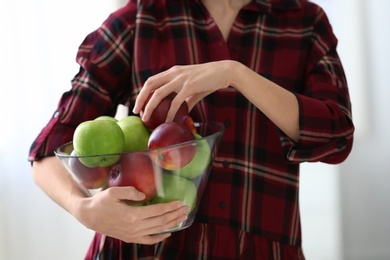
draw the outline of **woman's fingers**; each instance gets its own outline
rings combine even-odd
[[[88,212],[86,222],[89,224],[87,226],[100,233],[131,243],[140,243],[151,244],[156,243],[166,238],[170,234],[153,237],[148,236],[152,234],[159,234],[179,225],[183,221],[187,218],[189,208],[180,201],[175,201],[171,202],[145,206],[132,206],[127,204],[125,200],[140,200],[144,195],[132,187],[111,187],[95,195],[88,200]]]
[[[174,202],[163,203],[145,206],[144,207],[140,207],[138,208],[142,208],[142,217],[145,219],[151,219],[155,217],[158,217],[159,222],[168,222],[177,217],[186,215],[188,213],[189,209],[182,201],[172,201]]]
[[[168,93],[167,88],[159,88],[155,90],[154,90],[152,96],[151,94],[150,100],[149,98],[145,107],[145,101],[143,106],[144,106],[143,112],[142,119],[144,122],[148,121],[154,110],[158,105],[161,101],[161,100],[170,94],[171,92]]]
[[[161,213],[149,218],[145,218],[138,222],[138,224],[132,228],[131,233],[140,235],[141,236],[145,235],[158,234],[165,232],[176,227],[188,218],[189,209],[185,206],[177,210],[172,211],[168,211],[163,214]],[[147,207],[139,207],[140,213],[143,212],[146,214]],[[159,206],[166,206],[165,203]]]
[[[164,214],[178,210],[182,209],[181,210],[186,213],[188,207],[181,201],[172,201],[174,202],[156,204],[142,207],[136,206],[128,206],[134,208],[131,214],[138,213],[138,211],[142,210],[141,214],[144,219],[148,218],[164,215]],[[133,187],[128,186],[126,187],[112,187],[106,190],[112,198],[116,201],[124,201],[128,200],[135,201],[141,201],[145,198],[145,194],[140,192]]]
[[[185,102],[185,99],[187,95],[184,91],[178,91],[175,96],[172,100],[166,117],[166,121],[169,122],[174,120],[175,116],[183,102]],[[172,85],[177,84],[181,84],[177,82],[172,82],[167,84],[164,87],[167,89],[171,89],[175,90],[176,89],[175,86]],[[162,99],[158,98],[156,101],[157,102],[158,102]],[[171,85],[173,86],[168,86]]]
[[[142,111],[149,96],[153,93],[153,97],[156,89],[158,89],[163,85],[171,81],[170,76],[170,70],[169,70],[162,72],[147,79],[140,92],[137,97],[133,110],[133,113],[138,114]],[[165,94],[165,96],[161,93],[161,89],[159,94],[158,92],[157,95],[162,95],[161,99],[160,100],[171,93],[171,92]],[[150,100],[149,99],[148,104],[152,102],[152,106],[153,105],[153,101],[156,102],[156,97],[154,97],[154,100]],[[159,103],[158,101],[157,104]]]
[[[152,244],[160,241],[164,239],[169,235],[164,234],[164,235],[154,237],[155,234],[161,234],[166,232],[173,228],[174,228],[187,219],[188,207],[184,206],[178,209],[175,209],[179,203],[163,203],[165,204],[160,204],[148,206],[130,206],[128,213],[130,214],[127,219],[128,221],[118,230],[120,235],[119,238],[124,241],[130,243],[130,242],[137,243]],[[150,216],[152,217],[145,217]]]
[[[133,113],[138,114],[143,110],[143,120],[146,121],[149,119],[151,114],[161,100],[172,93],[179,93],[183,84],[183,78],[185,81],[186,77],[185,78],[184,74],[186,66],[173,66],[173,67],[165,71],[155,75],[148,78],[141,90],[138,96],[134,106]],[[145,104],[150,94],[153,94],[151,98],[144,109]],[[176,108],[176,112],[177,110],[181,103]]]
[[[145,194],[139,191],[133,187],[129,186],[125,187],[112,187],[108,189],[107,190],[113,198],[119,201],[124,200],[139,201],[143,201],[141,200],[145,199]]]
[[[142,119],[145,121],[149,120],[150,116],[161,100],[172,93],[176,93],[176,96],[173,100],[167,115],[166,121],[172,121],[182,102],[188,101],[190,109],[203,98],[213,92],[219,89],[226,88],[230,85],[231,79],[231,75],[227,72],[230,63],[227,61],[219,61],[193,65],[175,66],[168,70],[151,77],[146,81],[137,98],[133,112],[137,114],[142,113]],[[151,93],[152,95],[145,107],[145,103]]]

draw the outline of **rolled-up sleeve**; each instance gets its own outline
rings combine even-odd
[[[72,140],[74,131],[78,124],[84,121],[93,119],[101,115],[109,115],[114,116],[116,109],[119,104],[124,102],[123,98],[128,91],[131,91],[131,67],[130,67],[132,55],[127,51],[133,49],[127,45],[132,44],[133,34],[133,24],[127,24],[132,19],[122,19],[128,15],[132,15],[132,13],[124,13],[124,11],[131,12],[135,9],[121,9],[110,15],[106,21],[95,31],[89,34],[84,40],[80,46],[78,51],[76,60],[80,66],[80,70],[71,81],[71,90],[64,92],[53,115],[45,127],[41,131],[31,145],[28,158],[30,162],[48,156],[53,156],[55,150],[59,146]]]
[[[337,44],[337,40],[331,30],[331,27],[325,14],[321,10],[314,28],[312,38],[312,46],[307,61],[307,69],[302,93],[296,93],[296,97],[299,105],[299,138],[298,142],[294,142],[282,133],[281,139],[283,148],[289,161],[298,163],[307,161],[310,162],[315,162],[319,161],[332,164],[340,163],[346,159],[352,149],[354,128],[351,111],[351,103],[345,74],[340,60],[336,50]]]

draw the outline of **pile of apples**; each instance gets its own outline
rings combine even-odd
[[[83,122],[77,126],[73,138],[73,149],[69,161],[69,169],[80,184],[87,189],[96,189],[117,186],[132,186],[144,193],[146,196],[141,205],[181,200],[192,209],[196,206],[197,190],[194,180],[204,173],[210,162],[211,152],[208,142],[197,133],[195,125],[188,113],[188,107],[186,101],[181,105],[172,122],[164,122],[173,97],[169,95],[159,103],[148,121],[143,122],[139,116],[131,115],[118,120],[110,116],[101,116],[93,120]],[[138,202],[128,202],[132,204],[141,204]],[[196,139],[202,139],[195,142]]]

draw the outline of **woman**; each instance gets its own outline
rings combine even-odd
[[[97,232],[85,259],[211,259],[303,259],[299,207],[299,162],[341,163],[351,151],[354,130],[347,84],[341,63],[336,50],[337,40],[323,10],[315,4],[302,0],[138,0],[132,0],[124,7],[110,15],[100,28],[88,35],[80,46],[77,57],[81,69],[72,82],[72,89],[64,94],[53,117],[31,146],[29,161],[33,161],[33,173],[35,181],[52,199],[88,228]],[[52,153],[58,146],[72,139],[74,129],[81,122],[102,115],[114,115],[117,104],[129,104],[132,112],[141,115],[145,122],[161,99],[173,91],[177,93],[166,119],[171,120],[182,102],[187,101],[194,121],[222,121],[226,128],[194,224],[185,230],[168,234],[149,236],[176,225],[185,219],[189,210],[181,201],[144,207],[132,207],[120,202],[124,199],[142,200],[145,195],[131,187],[110,188],[92,197],[85,197]],[[152,97],[143,111],[144,102],[151,92]]]

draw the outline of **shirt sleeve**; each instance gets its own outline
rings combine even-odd
[[[72,140],[75,128],[82,122],[87,120],[91,120],[101,115],[114,115],[118,104],[124,103],[123,97],[127,97],[126,92],[131,91],[131,70],[130,66],[132,57],[128,50],[132,50],[131,46],[133,37],[133,24],[131,17],[135,17],[135,8],[134,3],[130,2],[125,6],[110,15],[97,30],[89,34],[84,40],[80,46],[77,55],[76,60],[80,66],[80,70],[71,81],[71,89],[63,94],[59,102],[56,110],[45,127],[41,131],[30,147],[28,160],[31,161],[37,160],[46,156],[53,156],[56,148],[61,145]]]
[[[351,112],[351,105],[348,88],[342,65],[336,50],[337,44],[337,40],[332,31],[331,26],[324,12],[319,8],[318,16],[313,28],[312,40],[312,44],[307,61],[307,70],[303,85],[303,92],[295,94],[299,105],[299,138],[298,142],[294,142],[282,133],[281,141],[288,160],[294,163],[306,162],[315,162],[319,161],[332,164],[340,163],[346,159],[352,148],[354,128]]]

